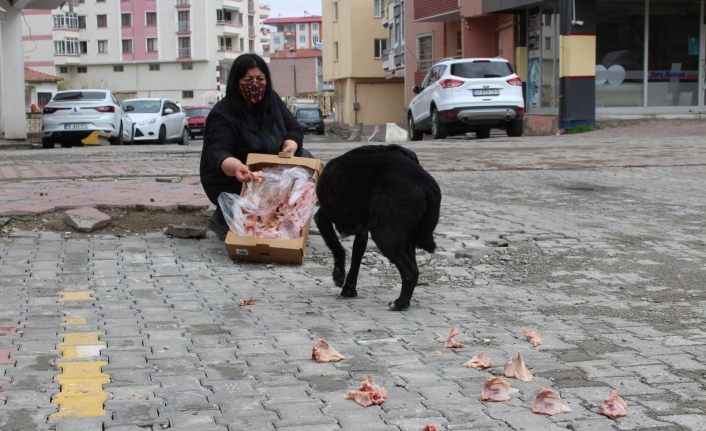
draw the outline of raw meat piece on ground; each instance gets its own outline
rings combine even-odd
[[[492,367],[491,359],[484,352],[480,352],[471,359],[463,364],[464,367],[471,368],[477,368],[486,369]]]
[[[365,381],[362,382],[361,387],[357,390],[349,390],[344,398],[354,400],[359,404],[366,407],[372,405],[378,405],[383,403],[387,397],[387,392],[385,388],[375,385],[372,378],[368,377]]]
[[[337,362],[346,358],[338,352],[325,341],[323,339],[319,339],[313,347],[312,350],[312,359],[320,363]]]
[[[624,399],[620,398],[618,391],[614,389],[610,393],[602,402],[601,406],[599,406],[597,411],[601,414],[606,416],[612,419],[623,417],[627,415],[627,404]]]
[[[507,377],[515,378],[519,380],[526,381],[532,380],[533,376],[531,372],[527,369],[524,363],[521,353],[517,352],[514,356],[507,361],[504,366],[504,372]]]
[[[558,392],[550,388],[542,388],[535,397],[533,404],[532,411],[535,413],[545,415],[553,415],[565,412],[570,412],[571,408],[561,402],[560,396]]]

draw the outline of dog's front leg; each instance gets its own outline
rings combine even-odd
[[[346,279],[341,292],[341,295],[345,297],[353,297],[357,296],[357,292],[356,288],[360,265],[367,246],[368,236],[368,231],[358,232],[355,237],[352,250],[351,263]]]

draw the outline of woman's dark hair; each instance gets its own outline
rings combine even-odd
[[[235,105],[239,109],[245,109],[245,101],[241,93],[239,82],[247,73],[251,68],[258,68],[266,76],[266,88],[263,100],[252,108],[256,113],[258,118],[262,120],[265,115],[270,111],[271,104],[272,88],[271,77],[268,65],[258,54],[247,53],[239,56],[234,60],[229,74],[225,98]]]

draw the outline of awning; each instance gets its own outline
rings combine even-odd
[[[505,11],[520,8],[531,5],[540,4],[543,2],[540,0],[483,0],[482,7],[483,13],[489,13]]]

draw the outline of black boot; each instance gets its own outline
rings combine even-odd
[[[222,212],[220,208],[216,208],[211,218],[209,225],[210,230],[212,230],[220,240],[224,240],[229,229]]]

